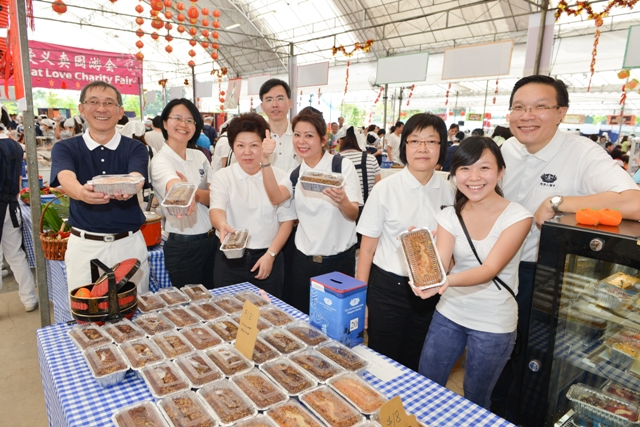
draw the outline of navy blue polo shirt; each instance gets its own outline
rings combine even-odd
[[[79,182],[83,185],[97,175],[112,174],[125,174],[133,172],[138,172],[148,179],[148,169],[149,155],[144,145],[139,141],[116,134],[121,137],[119,144],[115,150],[99,146],[90,151],[81,135],[57,142],[52,148],[51,186],[59,186],[58,175],[61,171],[68,170],[74,172]],[[116,233],[138,230],[145,221],[145,217],[139,205],[137,194],[126,201],[111,200],[108,204],[95,205],[72,199],[70,201],[70,217],[68,221],[70,225],[90,232],[105,233]]]

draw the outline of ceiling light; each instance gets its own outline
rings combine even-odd
[[[238,28],[236,27],[240,27],[240,24],[236,23],[233,24],[227,27],[226,28],[227,31],[233,29]]]

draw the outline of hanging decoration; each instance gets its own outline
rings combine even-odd
[[[446,106],[448,105],[449,99],[449,94],[452,84],[450,83],[449,82],[445,97],[446,98],[445,105]]]
[[[253,111],[254,109],[253,101],[253,97],[251,97],[250,100],[250,111]]]
[[[321,104],[320,99],[322,95],[321,90],[322,89],[318,88],[318,94],[317,98],[318,100],[318,105],[320,105]]]
[[[61,0],[55,0],[52,4],[52,8],[57,14],[61,15],[67,12],[67,7],[65,3]]]
[[[144,20],[141,15],[144,11],[143,5],[139,4],[135,8],[135,10],[139,15],[135,20],[138,27],[136,34],[140,39],[144,36],[144,32],[141,27],[144,23]],[[143,40],[138,40],[135,44],[139,51],[136,54],[136,58],[141,61],[144,57],[141,50],[144,45]]]
[[[411,88],[410,86],[410,92],[408,97],[406,106],[408,106],[410,105],[410,101],[412,97],[414,89],[415,89],[415,84],[412,84]]]
[[[345,86],[343,96],[344,97],[344,95],[345,97],[348,90],[349,74],[350,61],[347,61],[346,73],[345,82]],[[343,102],[344,102],[344,98],[343,98]]]
[[[212,70],[210,74],[216,76],[218,79],[219,101],[220,99],[221,104],[219,108],[222,111],[224,111],[224,98],[225,92],[222,90],[221,85],[223,76],[227,75],[228,70],[226,67],[225,68],[217,69]]]
[[[185,86],[189,86],[189,80],[187,79],[185,79],[183,83]]]
[[[498,88],[499,78],[497,78],[496,81],[496,86],[494,92],[493,102],[494,106],[496,104],[496,100],[498,92]]]
[[[603,10],[599,12],[594,11],[589,1],[578,1],[575,7],[570,7],[566,0],[559,0],[555,14],[556,22],[564,13],[568,16],[578,16],[585,10],[587,14],[587,19],[594,20],[596,27],[596,31],[594,35],[594,40],[590,70],[591,73],[587,91],[589,92],[593,76],[595,72],[595,68],[597,52],[597,47],[599,43],[600,33],[600,27],[604,24],[603,19],[608,16],[612,8],[616,7],[633,9],[638,0],[609,0]]]
[[[303,92],[304,91],[300,90],[300,97],[298,102],[298,106],[301,106],[302,104],[302,100]]]
[[[354,55],[357,51],[361,51],[365,53],[369,52],[371,48],[374,43],[374,39],[370,39],[363,43],[356,42],[352,50],[348,51],[346,49],[343,45],[336,47],[335,44],[332,48],[332,55],[335,56],[338,52],[342,52],[345,56],[350,57]]]
[[[384,89],[384,88],[385,87],[381,86],[378,94],[374,102],[374,104],[376,104],[378,103],[382,93],[383,93]]]

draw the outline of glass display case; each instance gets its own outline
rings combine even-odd
[[[626,426],[638,423],[638,403],[640,399],[640,222],[624,221],[618,227],[577,225],[573,215],[567,215],[543,224],[535,279],[533,303],[526,356],[527,369],[523,380],[521,412],[527,426]]]

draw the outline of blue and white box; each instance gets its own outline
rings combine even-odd
[[[354,278],[339,272],[334,272],[311,278],[310,287],[310,310],[309,315],[311,325],[320,329],[328,336],[349,346],[354,346],[364,341],[364,325],[367,284]]]

